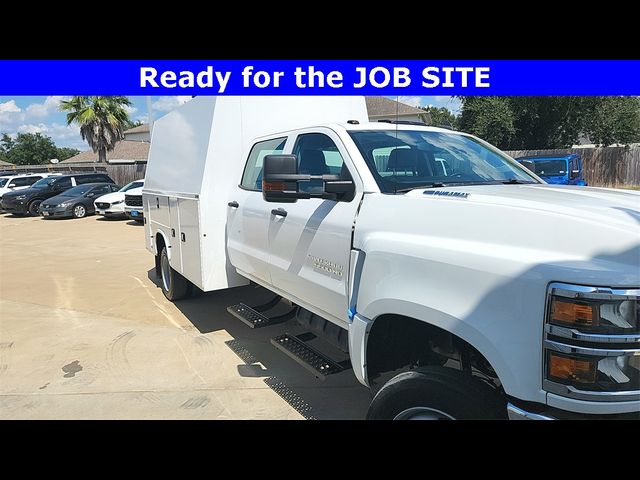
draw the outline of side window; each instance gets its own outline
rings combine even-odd
[[[75,179],[76,185],[79,185],[93,182],[90,177],[92,177],[88,175],[79,175],[74,177]]]
[[[92,194],[93,193],[97,196],[103,195],[111,192],[109,185],[101,185],[96,187],[92,190]]]
[[[24,181],[25,180],[26,181],[25,185],[31,185],[37,181],[42,179],[44,177],[38,176],[31,176],[29,177],[25,177]]]
[[[337,175],[341,175],[344,162],[342,157],[337,147],[331,138],[324,134],[315,133],[303,134],[297,138],[293,153],[298,156],[298,169],[300,174],[322,175],[326,174]]]
[[[263,160],[266,155],[282,153],[286,142],[286,137],[284,137],[256,143],[251,150],[245,168],[240,186],[245,189],[249,190],[258,191],[262,191],[262,180]]]
[[[35,181],[39,179],[40,178],[33,179],[33,177],[24,177],[20,178],[16,178],[10,182],[9,187],[21,187],[28,186],[32,185]]]
[[[72,178],[68,177],[67,178],[63,178],[56,181],[55,181],[54,185],[61,191],[63,191],[71,188],[72,186],[71,179]]]
[[[112,184],[108,187],[110,187],[111,192],[115,192],[119,190],[121,188],[118,185]]]
[[[346,179],[352,178],[344,165],[344,161],[336,145],[331,138],[324,134],[318,133],[311,133],[298,136],[293,152],[298,158],[298,170],[300,174],[321,175],[338,175]],[[322,180],[311,180],[313,181],[299,183],[299,190],[303,192],[314,193],[319,193],[323,191],[323,184]]]

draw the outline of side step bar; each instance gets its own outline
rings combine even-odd
[[[329,375],[341,372],[345,369],[343,366],[311,347],[298,337],[287,334],[284,334],[271,339],[271,343],[278,349],[290,357],[312,373],[318,378],[323,380]]]
[[[269,318],[268,318],[252,308],[243,303],[241,303],[227,307],[227,312],[236,317],[251,328],[257,328],[265,326],[269,324]]]
[[[257,307],[251,307],[243,303],[241,303],[227,307],[227,312],[240,320],[251,328],[258,328],[276,324],[288,320],[294,316],[296,310],[295,308],[284,314],[273,317],[268,317],[260,312],[268,310],[278,303],[281,297],[277,297],[277,301],[272,301]]]

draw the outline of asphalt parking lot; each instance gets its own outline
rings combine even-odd
[[[287,324],[252,330],[226,312],[226,306],[242,301],[257,304],[269,298],[269,293],[255,286],[211,293],[173,305],[164,298],[152,271],[153,257],[144,249],[144,227],[126,220],[105,220],[96,217],[48,221],[33,217],[22,218],[0,214],[0,419],[363,419],[370,401],[370,392],[359,384],[349,370],[320,381],[270,345],[269,338],[294,328]]]

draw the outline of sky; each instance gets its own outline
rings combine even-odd
[[[71,97],[51,96],[26,96],[12,97],[0,96],[0,134],[5,133],[14,136],[18,133],[34,133],[38,132],[52,137],[57,146],[76,148],[81,151],[90,149],[81,138],[78,127],[74,125],[68,126],[66,122],[66,114],[58,111],[58,102]],[[400,96],[398,100],[413,106],[425,106],[430,105],[447,108],[455,113],[459,113],[460,101],[452,97],[439,96]],[[153,116],[157,119],[192,98],[188,96],[160,96],[151,97]],[[147,97],[129,97],[133,104],[129,111],[130,119],[148,122]],[[397,97],[388,97],[394,99]]]

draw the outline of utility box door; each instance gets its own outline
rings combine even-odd
[[[180,227],[176,243],[180,245],[180,249],[182,254],[182,272],[185,277],[201,288],[203,284],[203,278],[201,268],[201,254],[200,250],[201,244],[199,218],[199,201],[194,199],[178,198],[179,212],[179,217]]]
[[[169,210],[169,201],[168,197],[164,196],[156,195],[151,195],[149,198],[149,202],[148,207],[150,211],[150,214],[154,221],[158,222],[160,224],[168,227],[170,225]]]
[[[169,222],[170,230],[170,235],[169,240],[172,247],[171,250],[171,266],[176,270],[181,273],[183,272],[182,267],[182,258],[180,236],[180,220],[178,199],[174,197],[169,197],[169,208],[170,224]]]

